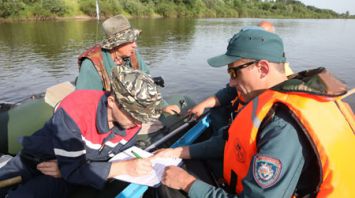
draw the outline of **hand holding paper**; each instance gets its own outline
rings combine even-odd
[[[161,182],[167,186],[171,188],[179,190],[183,190],[186,192],[188,192],[192,184],[196,179],[196,178],[188,173],[183,169],[179,167],[174,166],[170,166],[165,169],[165,172],[162,177]]]
[[[153,153],[154,154],[153,158],[178,158],[179,156],[179,154],[180,153],[176,152],[174,148],[163,148],[158,150]]]
[[[190,154],[189,147],[187,146],[181,146],[183,147],[170,148],[166,148],[160,149],[154,152],[154,154],[153,158],[175,158],[190,159]]]

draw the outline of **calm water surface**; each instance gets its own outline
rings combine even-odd
[[[261,19],[131,19],[133,26],[143,30],[142,34],[138,41],[139,48],[145,60],[151,68],[151,76],[162,76],[165,80],[167,86],[163,90],[164,95],[188,95],[197,101],[199,101],[212,94],[228,82],[226,67],[218,68],[209,67],[206,62],[207,58],[224,53],[229,39],[244,26],[256,25]],[[49,86],[65,81],[73,81],[78,73],[77,56],[95,43],[100,41],[103,37],[99,24],[95,21],[49,21],[44,22],[35,22],[0,24],[0,102],[18,102],[44,91]],[[355,20],[300,20],[270,20],[276,27],[277,32],[284,40],[286,54],[292,68],[296,71],[322,66],[327,68],[353,88],[355,87],[355,55],[354,51],[355,41]]]

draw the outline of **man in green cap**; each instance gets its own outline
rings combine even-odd
[[[206,109],[210,108],[210,118],[212,122],[211,128],[212,126],[213,135],[217,135],[230,121],[229,119],[232,112],[237,110],[237,105],[238,101],[237,92],[235,87],[230,87],[228,82],[225,87],[219,90],[213,95],[208,97],[199,103],[188,111],[196,117],[201,116]],[[256,26],[248,26],[243,28],[244,30],[249,29],[256,29],[265,30],[269,32],[275,33],[275,28],[271,22],[267,21],[262,21]],[[285,63],[285,70],[287,75],[291,75],[293,73],[288,64],[289,63]]]
[[[106,181],[118,175],[125,174],[136,176],[148,174],[153,169],[149,159],[138,159],[116,162],[107,161],[116,154],[134,145],[137,134],[143,122],[153,121],[159,118],[161,113],[160,105],[161,101],[161,94],[151,78],[140,71],[124,67],[117,67],[113,69],[111,93],[98,90],[79,90],[75,91],[63,99],[56,109],[54,114],[44,127],[33,134],[22,139],[23,148],[21,152],[0,169],[0,180],[21,176],[23,183],[16,188],[0,189],[0,198],[6,189],[9,197],[68,197],[71,187],[76,185],[89,186],[100,189],[105,186]],[[53,171],[57,173],[45,172],[43,163],[48,163],[50,159],[56,161],[58,169]],[[38,167],[41,163],[42,167]]]
[[[287,78],[284,67],[286,61],[282,39],[278,35],[263,30],[247,29],[235,34],[230,40],[225,54],[209,59],[208,63],[214,67],[228,66],[227,70],[230,76],[230,86],[236,88],[240,102],[243,106],[234,115],[234,119],[227,132],[203,142],[188,146],[160,150],[156,153],[156,157],[179,157],[185,159],[223,159],[223,174],[215,176],[218,182],[220,177],[225,182],[216,188],[213,183],[207,183],[201,180],[195,174],[190,174],[181,168],[173,166],[167,168],[161,182],[171,188],[186,191],[191,198],[222,197],[261,197],[324,196],[332,194],[336,197],[344,197],[355,194],[348,179],[355,175],[336,167],[346,167],[347,162],[355,160],[353,156],[341,157],[337,154],[344,153],[355,144],[355,140],[353,136],[354,124],[353,114],[339,107],[344,105],[338,96],[343,95],[347,92],[346,86],[322,68],[301,72]]]

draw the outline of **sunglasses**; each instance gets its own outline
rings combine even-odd
[[[249,62],[248,62],[244,64],[234,67],[232,67],[228,68],[228,75],[229,73],[231,79],[236,79],[238,75],[237,74],[239,71],[252,65],[258,62],[258,60],[253,61]]]

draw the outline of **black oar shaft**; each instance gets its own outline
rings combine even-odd
[[[149,151],[158,147],[158,146],[166,141],[182,130],[186,128],[189,124],[190,123],[185,123],[183,124],[176,129],[171,132],[165,136],[161,139],[155,142],[145,149],[147,151]]]

